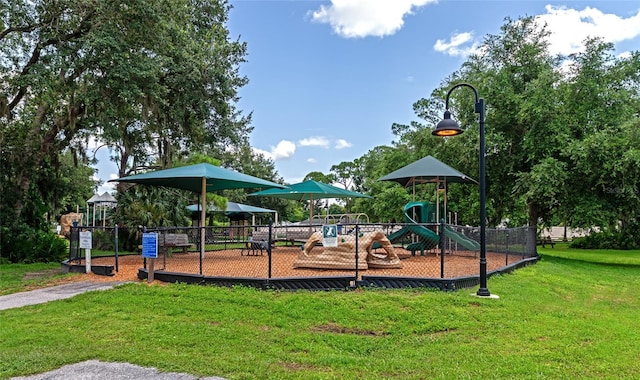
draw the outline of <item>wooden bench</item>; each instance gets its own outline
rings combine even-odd
[[[546,244],[551,245],[552,248],[554,248],[555,242],[550,238],[552,237],[548,236],[546,237],[538,238],[537,243],[537,245],[542,245],[543,248],[547,247],[546,246]]]
[[[272,237],[272,242],[284,242],[293,245],[297,243],[303,243],[307,242],[313,231],[309,231],[308,229],[304,228],[304,230],[286,230],[280,229],[276,230]],[[254,240],[268,240],[268,231],[254,231],[252,235]]]
[[[176,248],[182,248],[182,253],[186,254],[188,252],[188,248],[195,246],[195,244],[189,243],[187,234],[182,234],[168,233],[161,236],[164,236],[164,240],[162,243],[163,246],[169,249]]]

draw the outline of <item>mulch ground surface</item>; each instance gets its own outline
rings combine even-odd
[[[209,276],[255,278],[267,278],[269,271],[268,256],[265,249],[263,255],[241,255],[240,248],[221,251],[206,252],[203,261],[202,275]],[[402,269],[369,269],[359,271],[359,275],[437,278],[441,278],[441,257],[432,251],[423,256],[418,253],[414,256],[401,248],[396,248],[396,252],[402,259]],[[354,270],[331,270],[295,268],[293,264],[300,252],[300,247],[277,247],[272,250],[271,278],[346,276],[354,275]],[[475,252],[458,251],[454,254],[444,254],[444,278],[450,278],[479,275],[479,258]],[[185,254],[178,252],[156,259],[154,266],[156,271],[162,271],[195,274],[200,274],[200,260],[198,251]],[[139,281],[137,277],[139,268],[144,267],[141,255],[119,256],[118,269],[114,276],[103,276],[92,274],[84,274],[76,276],[78,280],[107,281]],[[520,260],[518,256],[508,256],[508,262],[504,254],[487,252],[487,272],[495,270]],[[112,256],[105,258],[93,258],[92,265],[115,265],[115,260]]]

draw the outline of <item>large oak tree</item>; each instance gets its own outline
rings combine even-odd
[[[31,1],[1,0],[0,5],[0,78],[0,144],[2,148],[1,192],[7,196],[0,204],[3,219],[21,220],[30,196],[37,187],[45,203],[56,194],[39,188],[38,171],[56,161],[63,152],[72,152],[80,163],[90,163],[86,153],[89,141],[95,139],[111,148],[121,177],[141,168],[171,166],[174,162],[194,151],[200,151],[215,155],[232,146],[246,146],[250,117],[242,116],[235,106],[238,90],[247,80],[238,74],[238,66],[244,59],[246,44],[230,39],[225,25],[230,7],[225,0],[142,0],[123,2],[91,0]]]

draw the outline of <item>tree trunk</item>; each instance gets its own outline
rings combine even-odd
[[[538,214],[538,210],[536,202],[529,202],[528,204],[529,218],[527,236],[527,244],[526,251],[527,255],[532,256],[537,254],[537,232]]]
[[[41,156],[42,152],[45,148],[44,142],[38,142],[37,137],[42,135],[41,128],[48,110],[48,104],[44,103],[39,107],[33,122],[31,130],[29,134],[33,139],[25,142],[25,147],[21,170],[17,173],[16,182],[19,184],[18,189],[19,193],[16,197],[16,204],[14,210],[16,219],[20,219],[28,191],[31,184],[31,174],[39,165],[41,161]]]

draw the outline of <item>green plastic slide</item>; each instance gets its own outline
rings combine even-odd
[[[480,244],[476,241],[454,230],[447,226],[445,226],[444,231],[444,235],[454,241],[460,244],[464,247],[472,251],[476,251],[480,250]]]

